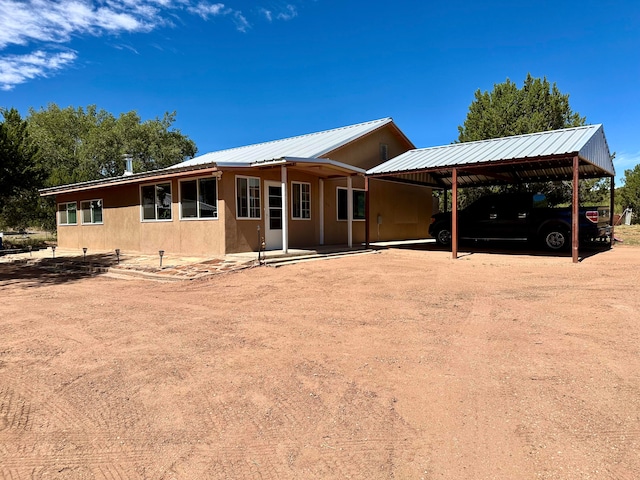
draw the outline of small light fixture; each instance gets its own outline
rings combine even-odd
[[[28,248],[30,255],[31,258],[32,256],[32,247],[33,249],[32,245],[29,245]]]
[[[86,255],[88,248],[86,247],[84,247],[82,248],[83,252],[83,261],[86,262]]]
[[[117,264],[121,263],[120,262],[120,249],[118,248],[116,248],[115,251],[117,259]]]
[[[52,249],[52,253],[54,259],[55,257],[55,253],[56,247],[57,246],[53,245],[51,247]]]
[[[160,264],[160,268],[162,268],[162,262],[164,254],[165,253],[164,250],[159,250]]]

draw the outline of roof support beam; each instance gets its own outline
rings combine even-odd
[[[577,155],[573,157],[573,180],[572,184],[573,189],[572,202],[572,255],[573,263],[578,263],[579,259],[579,191],[579,158]]]

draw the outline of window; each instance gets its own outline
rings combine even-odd
[[[141,186],[142,206],[142,216],[143,220],[171,220],[172,216],[171,211],[172,204],[171,183],[163,183],[161,184]]]
[[[77,202],[70,202],[58,204],[58,225],[77,225]]]
[[[217,179],[213,177],[196,179],[184,181],[180,182],[180,193],[181,219],[212,218],[217,218]]]
[[[236,210],[236,217],[240,219],[261,219],[260,191],[260,179],[255,177],[248,177],[236,176],[236,195],[237,199]]]
[[[102,201],[100,198],[99,200],[81,201],[82,219],[82,224],[103,224],[102,209]]]
[[[310,219],[310,204],[311,200],[310,191],[311,183],[292,182],[292,219]]]
[[[353,220],[365,220],[365,191],[358,189],[352,189],[353,199]],[[347,199],[348,189],[341,187],[337,187],[337,216],[338,220],[347,220],[348,213],[347,208]]]

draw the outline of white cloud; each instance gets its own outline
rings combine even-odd
[[[273,18],[272,12],[271,11],[264,8],[262,8],[261,10],[260,8],[260,13],[263,14],[267,21],[272,22]]]
[[[222,3],[212,3],[202,0],[0,0],[0,88],[6,90],[31,79],[44,77],[73,63],[78,57],[77,53],[62,52],[51,44],[67,45],[74,38],[85,36],[119,35],[125,33],[146,33],[162,26],[176,26],[172,20],[179,20],[179,15],[186,13],[199,16],[206,21],[213,17],[227,17],[239,32],[246,32],[253,26],[242,11]],[[287,21],[295,18],[298,14],[295,6],[289,3],[282,12],[277,13],[264,9],[258,11],[259,16],[270,22],[274,19]],[[12,46],[33,51],[32,53],[19,55],[2,55],[2,51]]]
[[[298,15],[296,7],[290,4],[288,4],[284,12],[280,12],[277,16],[277,19],[286,21],[290,20],[294,18]]]
[[[51,73],[66,67],[74,62],[77,57],[77,53],[73,51],[55,52],[45,52],[40,50],[26,55],[13,55],[0,58],[0,90],[11,90],[16,85],[38,77],[46,77]]]
[[[196,14],[206,20],[211,16],[216,16],[224,14],[229,13],[230,9],[225,9],[225,5],[220,3],[212,4],[200,3],[194,6],[187,7],[187,10],[192,13]]]

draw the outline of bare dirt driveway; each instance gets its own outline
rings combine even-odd
[[[25,266],[0,265],[0,479],[390,479],[640,479],[640,247],[619,246],[574,264],[567,257],[473,254],[452,261],[447,252],[399,250],[273,268],[262,267],[190,281],[169,283],[51,274]]]

